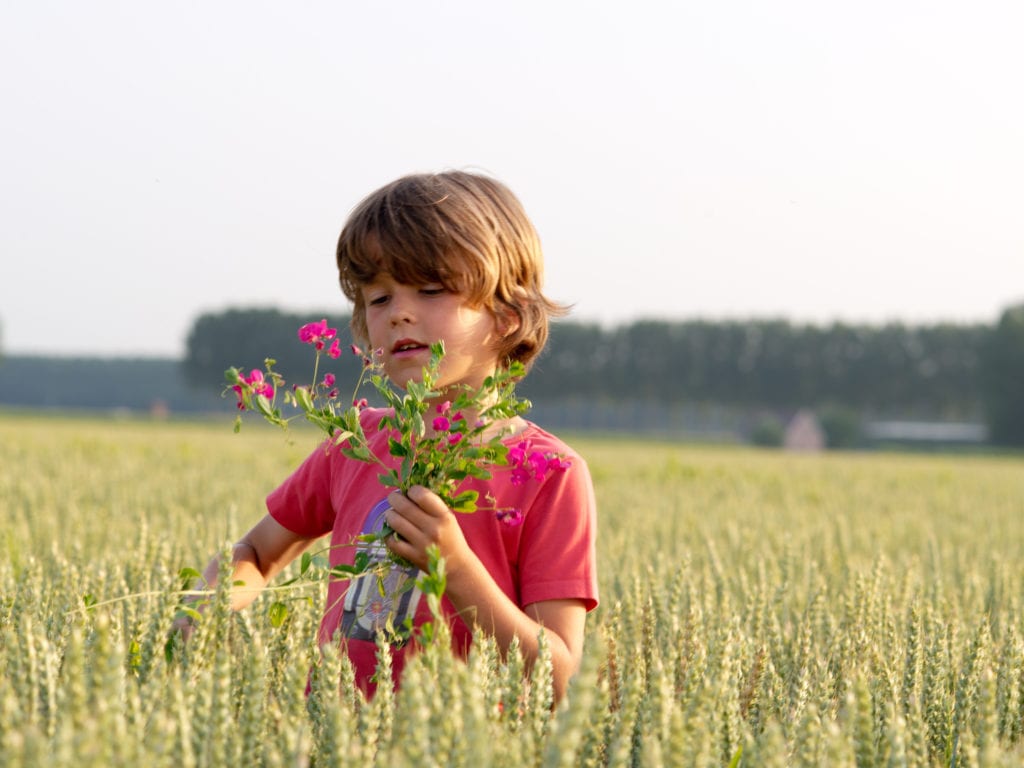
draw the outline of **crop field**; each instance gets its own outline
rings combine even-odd
[[[482,637],[465,663],[430,647],[409,665],[400,690],[365,699],[351,685],[348,663],[315,647],[323,584],[263,596],[249,610],[231,614],[219,594],[188,646],[166,642],[184,566],[196,569],[263,515],[263,497],[314,447],[314,433],[297,432],[293,445],[271,428],[248,426],[234,436],[229,424],[63,419],[0,413],[0,766],[324,766],[341,764],[403,766],[1018,766],[1024,763],[1024,457],[918,455],[887,453],[802,455],[720,446],[697,446],[566,436],[590,463],[598,495],[601,605],[588,618],[587,651],[566,700],[552,710],[543,663],[526,682],[516,653],[505,659]],[[282,623],[271,619],[270,600],[286,600],[290,610]]]

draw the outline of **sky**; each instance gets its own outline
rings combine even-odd
[[[543,239],[548,295],[574,306],[572,318],[611,326],[639,319],[787,318],[796,323],[994,322],[1003,308],[1024,300],[1024,101],[1019,92],[1024,63],[1024,3],[869,0],[853,3],[788,0],[521,2],[394,0],[390,3],[217,1],[193,2],[34,0],[0,6],[0,350],[12,354],[180,356],[197,316],[234,307],[276,307],[290,311],[349,310],[337,286],[332,250],[347,214],[366,194],[405,173],[457,169],[482,171],[503,180],[520,198]]]

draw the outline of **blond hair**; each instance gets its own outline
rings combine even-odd
[[[539,237],[518,199],[504,184],[481,174],[456,171],[433,174],[418,174],[402,177],[369,195],[353,210],[340,235],[336,252],[341,290],[353,304],[352,331],[358,341],[368,342],[364,300],[360,288],[385,273],[400,283],[413,285],[435,283],[464,294],[468,303],[491,311],[501,326],[510,313],[516,317],[498,350],[498,359],[505,366],[516,360],[528,368],[547,342],[550,318],[564,314],[567,308],[546,298],[542,292],[543,258]]]

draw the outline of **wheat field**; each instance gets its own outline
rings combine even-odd
[[[516,653],[504,658],[482,637],[465,663],[428,648],[409,665],[401,689],[366,700],[353,688],[347,661],[314,646],[323,590],[320,584],[276,594],[290,606],[284,623],[271,622],[269,594],[244,613],[229,613],[220,594],[189,645],[166,645],[183,567],[197,568],[262,515],[264,495],[314,446],[314,433],[297,432],[291,444],[278,432],[255,425],[234,436],[228,424],[46,418],[6,413],[0,417],[0,760],[3,766],[321,766],[345,763],[399,766],[1018,766],[1024,756],[1024,457],[881,454],[799,455],[748,449],[567,436],[590,463],[598,496],[601,606],[589,616],[586,657],[565,701],[553,710],[543,663],[526,682]]]

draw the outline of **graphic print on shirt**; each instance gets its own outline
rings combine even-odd
[[[420,573],[416,567],[402,567],[393,563],[382,577],[369,574],[353,580],[346,593],[341,622],[341,634],[345,637],[373,642],[382,630],[402,637],[407,637],[408,629],[404,626],[407,619],[411,623],[420,601],[421,591],[415,583]],[[389,506],[385,497],[370,510],[362,529],[362,534],[378,533],[382,530],[385,513]],[[359,542],[357,552],[366,552],[370,559],[370,568],[376,563],[388,561],[388,551],[383,542],[375,541],[371,543]],[[399,639],[398,645],[405,641]]]

